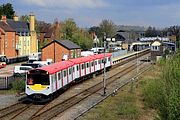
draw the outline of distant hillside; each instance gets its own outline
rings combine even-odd
[[[131,31],[145,31],[147,29],[145,27],[141,26],[136,26],[124,25],[121,25],[117,26],[118,30]]]

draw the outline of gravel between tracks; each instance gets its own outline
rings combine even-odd
[[[7,107],[18,102],[18,100],[23,96],[11,95],[0,95],[0,109]]]

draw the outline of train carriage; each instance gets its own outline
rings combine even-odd
[[[90,68],[90,63],[94,61],[92,60],[96,58],[88,57],[80,57],[82,58],[71,59],[70,61],[74,63],[74,66],[73,66],[75,69],[75,79],[78,79],[83,77],[91,73]]]
[[[35,69],[29,71],[27,75],[26,93],[31,99],[39,101],[38,100],[46,99],[51,95],[61,88],[65,86],[74,80],[72,78],[72,74],[73,75],[71,71],[72,67],[74,64],[73,62],[69,61],[65,61],[56,63],[50,65]]]
[[[82,78],[87,78],[91,76],[95,73],[101,71],[104,67],[103,61],[104,55],[105,54],[97,54],[99,55],[95,55],[84,57],[63,61],[49,65],[34,69],[29,71],[27,75],[26,86],[26,93],[30,99],[30,100],[39,101],[47,101],[53,98],[56,93],[67,86],[69,86],[73,81],[80,80],[78,79],[83,80]],[[106,66],[107,68],[111,67],[112,63],[112,62],[111,58],[112,54],[106,53]],[[101,61],[99,65],[98,61]]]
[[[104,67],[104,63],[103,62],[104,58],[104,54],[98,54],[93,56],[97,59],[96,60],[95,62],[97,63],[96,69],[98,69],[95,71],[99,71],[103,69]],[[112,57],[111,59],[112,55],[111,53],[106,53],[105,56],[105,60],[106,64],[105,64],[108,69],[112,64]]]

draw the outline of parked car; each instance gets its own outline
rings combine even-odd
[[[35,61],[32,63],[40,64],[42,66],[48,65],[52,63],[48,61]]]
[[[33,69],[33,67],[31,66],[15,66],[14,69],[14,76],[19,76],[24,75],[31,69]]]
[[[20,65],[23,66],[32,66],[30,67],[34,68],[42,67],[42,65],[38,63],[24,63]]]
[[[4,55],[0,55],[0,68],[2,68],[6,67],[6,56]]]

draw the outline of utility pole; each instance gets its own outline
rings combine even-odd
[[[105,61],[106,57],[106,52],[105,54],[106,50],[106,33],[104,33],[103,42],[104,40],[104,58],[103,62],[104,64],[104,68],[103,81],[103,96],[107,95],[106,94],[106,69],[105,64],[106,66],[106,59]]]

